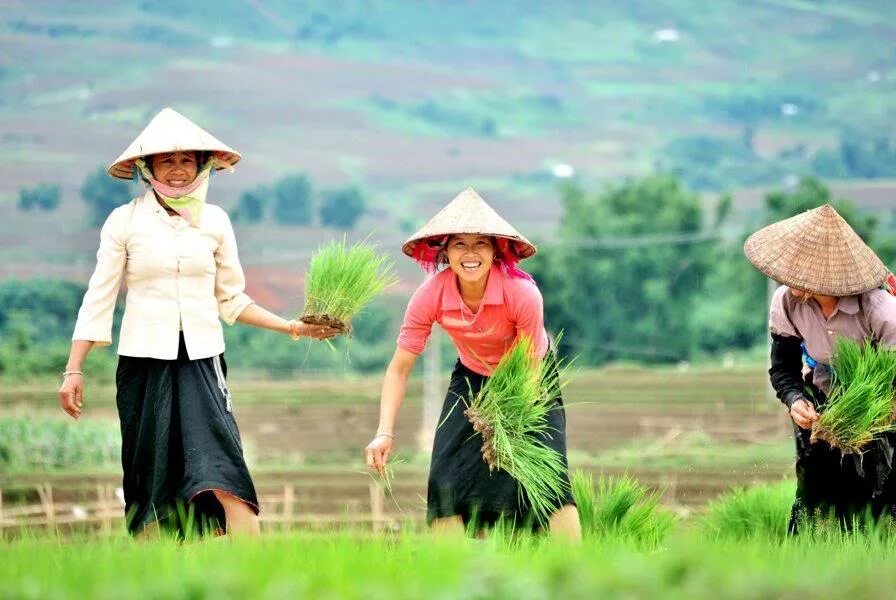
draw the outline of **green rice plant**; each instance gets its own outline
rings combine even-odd
[[[791,480],[783,480],[776,483],[755,485],[748,487],[736,487],[708,504],[706,512],[699,520],[700,528],[713,538],[727,538],[739,540],[753,538],[771,541],[779,541],[785,538],[795,494],[795,483]]]
[[[311,259],[305,278],[305,305],[300,320],[306,323],[336,328],[348,335],[351,331],[351,319],[371,300],[398,281],[393,272],[394,262],[384,253],[378,253],[374,247],[364,241],[349,246],[344,236],[341,240],[333,240],[322,245]]]
[[[572,491],[578,510],[583,536],[587,540],[620,540],[631,543],[640,548],[656,549],[674,528],[678,518],[660,504],[660,495],[627,474],[619,477],[601,477],[595,482],[593,476],[577,470],[572,476]]]
[[[509,473],[521,486],[533,517],[539,525],[544,526],[548,518],[561,502],[568,490],[564,457],[545,444],[539,437],[551,436],[548,414],[556,406],[555,401],[561,390],[561,378],[552,359],[540,360],[536,357],[532,340],[521,337],[504,356],[479,392],[472,397],[465,412],[475,431],[483,437],[482,456],[491,470],[502,469]]]
[[[894,429],[893,419],[894,409],[894,390],[893,383],[896,378],[896,351],[876,348],[870,341],[858,342],[845,338],[837,338],[833,359],[833,379],[830,394],[822,412],[812,431],[812,440],[823,440],[845,453],[860,453],[877,435]]]

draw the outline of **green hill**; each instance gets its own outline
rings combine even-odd
[[[680,172],[689,184],[710,189],[776,184],[789,174],[822,170],[849,175],[838,155],[816,157],[822,149],[837,149],[843,137],[892,139],[896,117],[896,9],[892,2],[635,0],[626,2],[374,0],[368,2],[267,0],[87,2],[54,1],[6,3],[0,23],[0,251],[7,277],[12,268],[51,271],[50,265],[90,264],[97,232],[85,230],[85,209],[77,192],[86,173],[112,160],[163,105],[176,107],[245,154],[236,174],[217,177],[212,200],[229,207],[241,191],[295,170],[309,173],[319,187],[355,183],[367,190],[375,209],[357,229],[397,240],[465,185],[474,185],[534,237],[549,230],[558,212],[552,166],[569,163],[586,185],[665,167]],[[329,234],[325,231],[250,226],[241,233],[244,253],[257,262],[302,251]],[[50,215],[19,214],[14,207],[18,189],[42,182],[59,183],[62,207]]]

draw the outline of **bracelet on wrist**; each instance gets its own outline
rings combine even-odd
[[[64,370],[62,374],[64,378],[70,375],[75,375],[73,374],[82,375],[83,377],[83,372],[79,370]]]
[[[393,440],[395,439],[394,435],[390,433],[384,432],[380,432],[376,433],[375,438],[377,437],[381,437],[385,436],[388,437]]]
[[[299,322],[295,320],[290,320],[288,324],[289,326],[289,334],[291,338],[295,341],[299,340],[301,336],[298,331],[299,327]]]

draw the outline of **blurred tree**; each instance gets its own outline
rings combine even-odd
[[[313,206],[312,183],[308,176],[296,174],[285,177],[278,181],[273,190],[273,217],[279,223],[293,225],[306,225],[311,223]]]
[[[348,187],[323,192],[323,200],[320,210],[321,223],[325,226],[352,229],[358,220],[366,210],[364,197],[359,189],[355,187]]]
[[[240,196],[233,214],[233,220],[238,222],[251,223],[257,223],[263,220],[266,210],[266,206],[271,195],[270,188],[263,186],[259,186],[251,190],[244,191]]]
[[[47,211],[52,211],[56,209],[60,202],[60,189],[58,184],[41,183],[31,188],[21,188],[19,192],[18,205],[19,210],[28,211],[32,208]]]
[[[85,178],[80,191],[82,198],[87,204],[90,210],[89,221],[91,225],[96,226],[102,225],[110,213],[118,206],[131,200],[129,183],[120,179],[110,177],[105,168],[101,166]]]
[[[862,178],[866,179],[890,177],[896,176],[896,139],[878,136],[870,136],[855,132],[847,132],[842,135],[839,145],[832,149],[822,149],[813,157],[812,164],[814,171],[822,176],[840,178]]]
[[[561,244],[542,253],[531,266],[544,291],[546,320],[553,330],[563,329],[565,352],[582,355],[584,361],[593,364],[615,359],[630,358],[665,361],[686,359],[698,345],[693,325],[693,307],[704,286],[703,282],[716,263],[718,241],[711,235],[706,236],[704,212],[699,197],[684,190],[673,176],[655,176],[640,180],[632,180],[590,196],[577,187],[568,187],[563,194],[564,212],[560,228]],[[679,239],[686,243],[656,243],[657,236]],[[724,217],[724,206],[718,216]]]

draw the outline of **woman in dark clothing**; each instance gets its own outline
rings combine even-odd
[[[423,283],[409,302],[393,358],[384,377],[379,424],[376,435],[366,449],[367,466],[383,471],[393,447],[393,426],[406,389],[409,374],[436,322],[449,334],[460,355],[453,373],[434,440],[428,488],[427,521],[434,532],[462,532],[466,523],[475,518],[477,524],[487,524],[503,516],[521,524],[531,517],[517,481],[502,469],[491,472],[481,453],[482,440],[464,414],[465,403],[481,388],[503,356],[522,335],[531,339],[539,359],[553,360],[543,322],[542,296],[533,280],[515,266],[519,261],[535,253],[535,247],[499,216],[471,189],[465,190],[404,245],[404,252],[428,268],[448,266]],[[548,520],[551,533],[575,540],[581,538],[578,515],[570,492],[556,501],[556,510]],[[566,459],[564,410],[559,396],[548,417],[550,434],[541,440]]]
[[[769,324],[772,339],[770,380],[778,396],[787,407],[794,422],[797,453],[797,492],[788,529],[795,534],[802,520],[831,512],[845,525],[867,513],[876,516],[893,509],[890,475],[893,455],[893,435],[880,436],[867,451],[860,455],[844,455],[824,441],[810,441],[811,428],[823,408],[830,390],[832,354],[836,338],[843,337],[859,341],[868,340],[886,347],[896,346],[896,299],[889,291],[895,282],[885,266],[831,206],[823,206],[769,226],[753,234],[745,243],[745,251],[750,261],[762,272],[784,285],[776,289],[771,302]]]
[[[204,202],[212,170],[231,169],[241,156],[174,110],[163,109],[109,169],[110,174],[123,179],[140,176],[150,186],[145,194],[114,210],[102,228],[97,264],[81,306],[59,396],[63,410],[78,420],[83,409],[83,362],[92,347],[112,344],[112,314],[123,278],[128,290],[119,341],[116,400],[121,424],[123,483],[129,531],[133,534],[158,532],[158,521],[177,521],[177,503],[191,506],[197,523],[211,522],[212,526],[231,533],[258,534],[258,501],[244,458],[226,379],[223,331],[218,317],[231,325],[236,321],[292,335],[325,339],[339,332],[283,319],[258,306],[244,292],[245,282],[230,221],[224,210]]]

